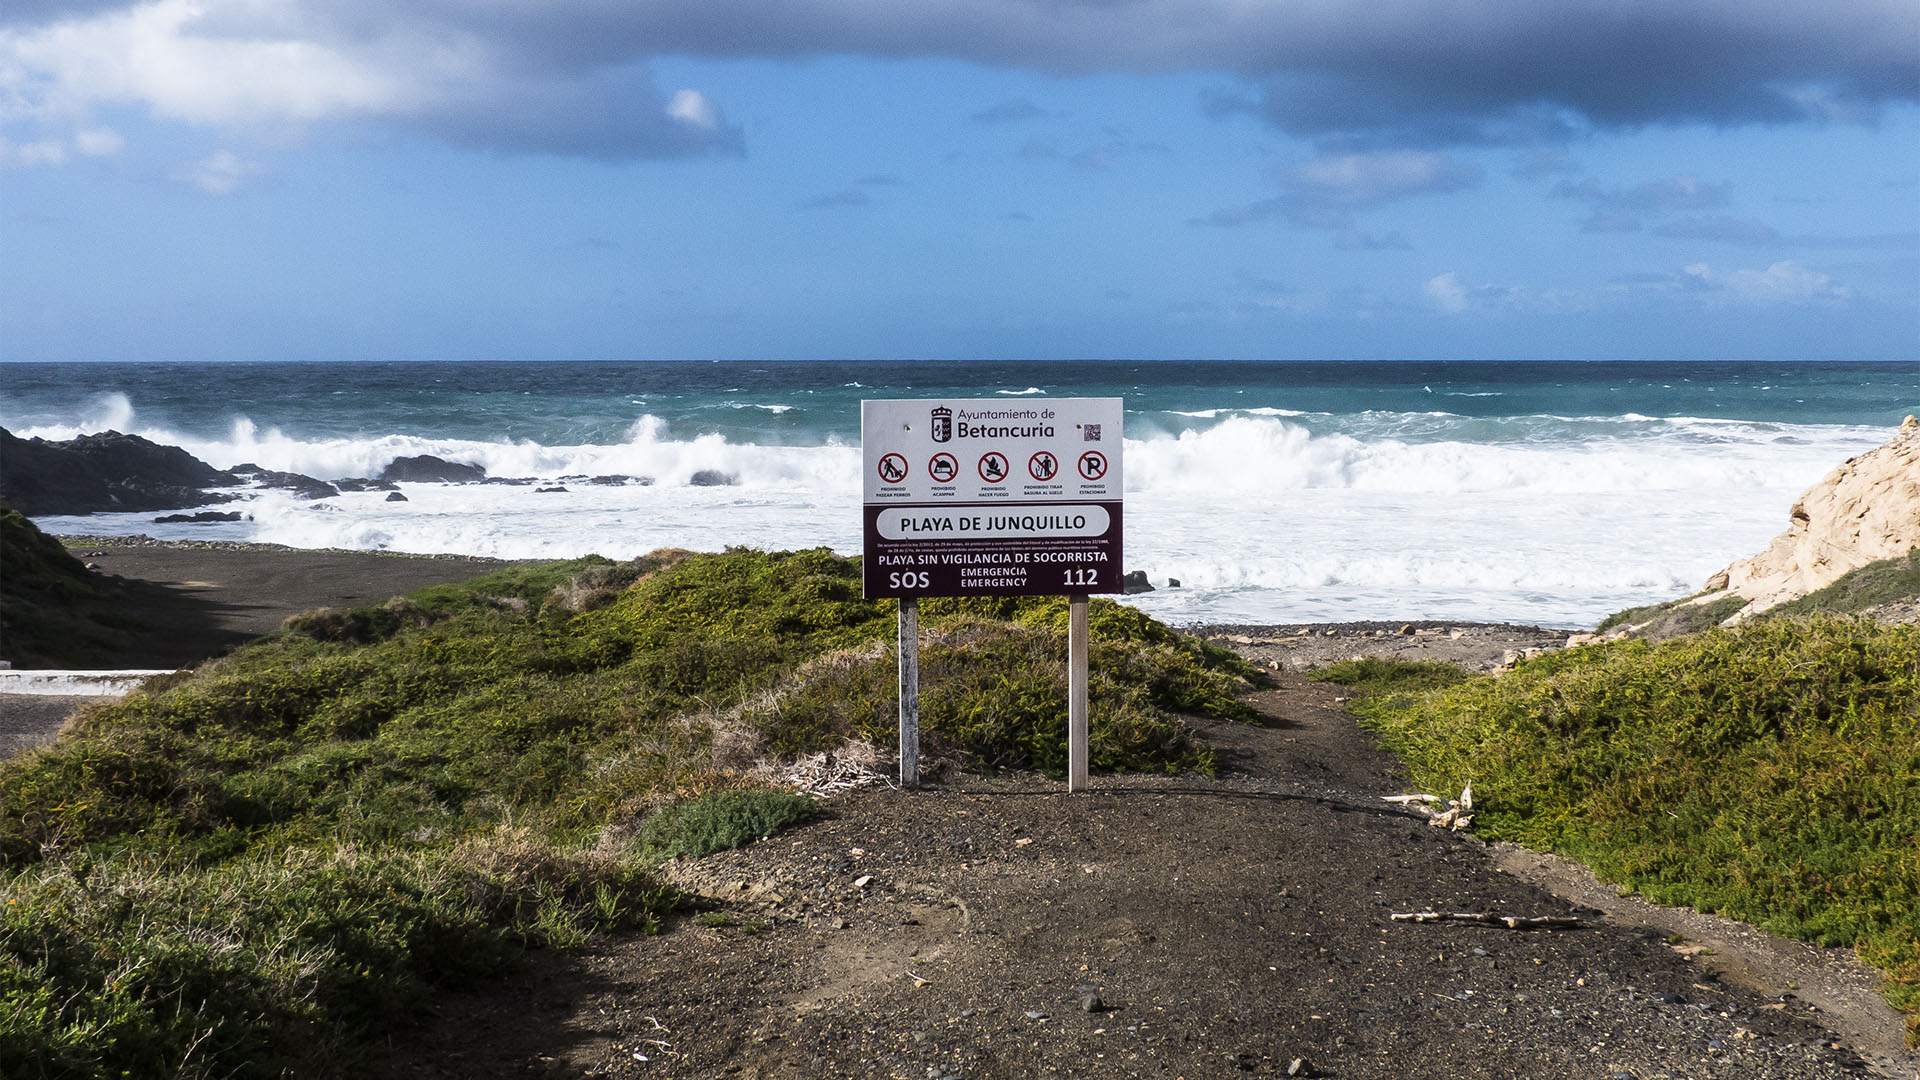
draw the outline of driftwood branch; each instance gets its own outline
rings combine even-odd
[[[1394,913],[1389,916],[1392,921],[1408,921],[1417,923],[1460,922],[1495,926],[1514,930],[1559,929],[1579,928],[1583,925],[1578,918],[1549,916],[1535,917],[1501,916],[1486,912],[1441,912],[1428,910],[1418,912]]]
[[[1424,794],[1384,796],[1382,800],[1404,805],[1426,816],[1430,825],[1448,828],[1455,832],[1468,827],[1472,822],[1473,798],[1472,787],[1470,781],[1463,789],[1459,799],[1446,799],[1447,809],[1436,810],[1426,804],[1436,804],[1444,800],[1439,796]]]

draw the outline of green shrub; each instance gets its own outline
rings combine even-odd
[[[696,857],[740,847],[814,818],[816,810],[813,800],[805,796],[770,790],[718,790],[663,809],[646,823],[640,837],[640,849],[646,858],[660,860],[683,856]]]
[[[1308,674],[1315,680],[1343,685],[1367,695],[1388,694],[1440,689],[1456,685],[1468,678],[1465,672],[1453,665],[1436,661],[1407,661],[1374,657],[1366,657],[1325,665],[1314,669]]]
[[[119,586],[81,563],[56,540],[44,534],[25,516],[0,502],[0,655],[25,668],[53,668],[109,664],[145,624],[123,612]]]
[[[568,945],[595,931],[624,927],[651,930],[680,900],[634,864],[555,849],[509,831],[441,851],[413,853],[348,848],[261,853],[205,870],[159,857],[78,858],[34,866],[6,878],[0,916],[0,1075],[74,1079],[108,1076],[227,1077],[328,1076],[350,1073],[361,1043],[406,1021],[430,991],[500,970],[528,945]]]
[[[320,1074],[348,1069],[359,1042],[427,988],[486,969],[524,944],[566,946],[603,927],[646,924],[673,900],[632,860],[587,859],[609,825],[623,831],[671,793],[726,781],[714,759],[723,720],[773,754],[830,749],[849,737],[894,738],[894,604],[861,599],[858,563],[823,550],[766,553],[736,549],[716,556],[667,553],[619,565],[598,558],[519,566],[368,609],[299,615],[280,633],[88,715],[55,746],[0,763],[0,880],[9,906],[1,958],[0,1076],[22,1061],[56,1061],[49,1074],[77,1076],[123,1068],[158,1075]],[[1009,603],[1010,620],[950,612],[927,619],[922,681],[929,746],[981,762],[1064,769],[1064,605],[1030,599]],[[1212,759],[1181,713],[1243,718],[1241,665],[1125,608],[1094,604],[1092,763],[1098,769],[1209,769]],[[715,795],[675,808],[646,826],[646,858],[717,850],[804,820],[806,800],[761,791]],[[113,942],[96,957],[78,943]]]
[[[1693,904],[1824,945],[1852,945],[1889,975],[1888,997],[1920,1022],[1920,686],[1920,629],[1830,618],[1766,619],[1653,645],[1636,640],[1548,654],[1501,676],[1476,679],[1450,689],[1367,697],[1355,709],[1408,761],[1414,782],[1426,790],[1455,790],[1470,780],[1476,793],[1478,832],[1580,857],[1602,875],[1662,902]]]

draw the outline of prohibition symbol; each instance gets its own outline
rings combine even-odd
[[[944,452],[935,455],[928,463],[928,470],[931,477],[936,481],[944,483],[953,480],[957,474],[958,468],[956,459],[950,454]]]
[[[1080,455],[1077,463],[1080,474],[1088,481],[1096,481],[1103,478],[1108,467],[1107,459],[1098,451],[1088,451]]]
[[[899,483],[906,478],[908,471],[908,464],[905,458],[897,453],[888,453],[881,457],[878,464],[878,471],[881,478],[888,483]]]
[[[1052,479],[1058,471],[1058,460],[1053,454],[1047,451],[1038,451],[1031,456],[1029,462],[1029,473],[1037,480],[1044,481]]]
[[[989,452],[981,456],[978,463],[978,472],[982,479],[989,483],[1001,483],[1007,479],[1008,463],[1006,457],[998,452]]]

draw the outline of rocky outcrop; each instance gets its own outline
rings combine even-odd
[[[22,439],[0,428],[0,499],[29,516],[90,514],[95,512],[176,510],[229,501],[234,497],[203,490],[210,487],[234,485],[238,478],[210,466],[177,447],[159,445],[137,436],[110,431],[58,442],[38,438]]]
[[[448,461],[432,455],[397,457],[383,469],[378,479],[384,481],[462,483],[485,481],[486,470],[479,466]]]
[[[265,469],[251,462],[234,467],[234,473],[260,487],[283,489],[290,491],[297,497],[310,500],[316,500],[334,497],[340,494],[340,489],[331,483],[303,474]]]
[[[1748,601],[1729,622],[1754,615],[1828,585],[1850,571],[1876,561],[1901,556],[1920,544],[1920,421],[1909,415],[1889,443],[1845,462],[1802,495],[1790,512],[1790,526],[1759,555],[1736,562],[1707,581],[1708,601],[1730,594]]]

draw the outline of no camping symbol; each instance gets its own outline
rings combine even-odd
[[[1104,455],[1096,451],[1088,451],[1080,455],[1078,462],[1078,470],[1084,479],[1090,481],[1097,481],[1103,478],[1108,468],[1108,462]]]
[[[881,457],[878,463],[878,472],[883,481],[890,483],[899,483],[906,478],[908,471],[908,463],[903,456],[897,453],[887,453]]]
[[[952,481],[956,477],[958,469],[957,460],[950,454],[944,452],[935,455],[928,463],[928,473],[937,482],[945,483]]]

